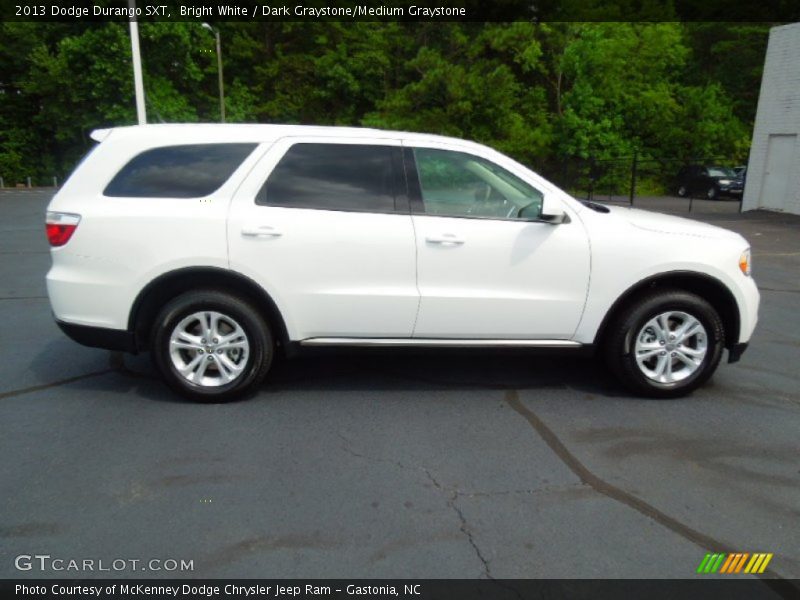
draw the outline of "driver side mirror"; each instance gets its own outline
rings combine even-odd
[[[566,213],[561,206],[559,202],[550,197],[546,196],[543,200],[541,211],[539,216],[540,220],[544,221],[551,224],[559,224],[569,222],[569,219]]]

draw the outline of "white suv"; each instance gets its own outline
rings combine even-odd
[[[53,199],[46,217],[53,264],[46,281],[57,324],[74,340],[87,345],[131,352],[150,350],[163,377],[175,389],[197,400],[223,401],[258,387],[277,352],[290,353],[306,346],[396,346],[537,347],[599,351],[620,380],[638,394],[662,398],[682,395],[700,386],[714,372],[726,347],[733,362],[742,354],[756,325],[759,294],[750,274],[749,244],[738,234],[693,221],[641,211],[580,202],[508,157],[475,143],[430,135],[363,129],[265,125],[151,125],[95,131],[96,146]]]

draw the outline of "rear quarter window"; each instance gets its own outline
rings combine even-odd
[[[133,158],[121,169],[104,190],[104,195],[114,197],[194,198],[206,196],[218,190],[256,147],[256,143],[225,143],[223,144],[204,144],[182,145],[155,148],[141,153]]]

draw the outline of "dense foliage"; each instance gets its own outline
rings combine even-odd
[[[768,25],[665,23],[355,23],[227,22],[218,24],[222,37],[228,121],[360,125],[431,132],[470,138],[489,144],[525,162],[544,169],[571,157],[603,159],[637,155],[654,159],[711,156],[739,160],[746,158],[768,33]],[[127,24],[6,23],[0,24],[0,174],[7,183],[68,172],[91,144],[87,133],[96,128],[134,123],[135,111]],[[150,122],[191,122],[219,120],[214,37],[197,23],[141,23],[140,30],[148,113]]]

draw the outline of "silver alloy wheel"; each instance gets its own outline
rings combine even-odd
[[[203,387],[214,387],[229,384],[241,376],[247,363],[250,348],[247,336],[242,327],[232,318],[219,312],[211,311],[194,312],[180,321],[174,328],[170,337],[169,352],[172,363],[178,373],[187,381]]]
[[[636,336],[634,351],[636,362],[641,372],[649,379],[658,383],[669,384],[681,381],[691,376],[702,365],[708,350],[708,338],[706,330],[699,320],[686,312],[678,311],[668,311],[660,314],[646,322]]]

